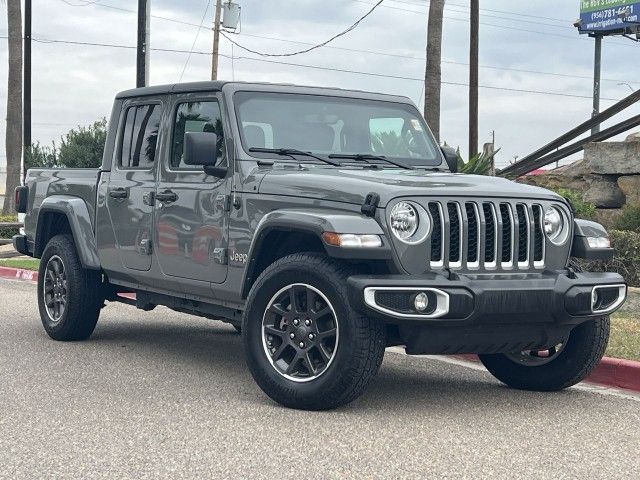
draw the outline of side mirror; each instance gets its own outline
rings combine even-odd
[[[187,165],[194,165],[203,166],[206,174],[219,178],[224,178],[229,168],[225,167],[217,166],[218,152],[218,138],[217,134],[209,132],[186,132],[184,138],[184,163]]]
[[[457,173],[458,169],[458,156],[456,150],[451,147],[445,146],[440,148],[445,158],[445,160],[451,173]]]

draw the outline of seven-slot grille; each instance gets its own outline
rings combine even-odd
[[[430,253],[430,268],[467,269],[471,270],[514,269],[524,270],[544,267],[545,255],[542,219],[542,209],[540,205],[517,202],[497,201],[433,201],[428,203],[428,209],[432,222]]]

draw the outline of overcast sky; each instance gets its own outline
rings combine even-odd
[[[490,132],[495,130],[499,166],[527,154],[590,116],[594,40],[578,35],[572,24],[579,15],[579,0],[482,0],[480,43],[480,116],[480,144],[490,140]],[[427,4],[425,0],[387,0],[354,31],[326,47],[303,55],[273,60],[319,67],[313,68],[251,60],[258,58],[221,39],[220,79],[279,82],[351,88],[407,95],[422,107]],[[77,124],[87,124],[108,114],[114,94],[135,85],[135,49],[37,42],[33,44],[33,138],[46,145]],[[376,0],[235,0],[242,5],[242,32],[232,38],[253,49],[274,53],[291,52],[306,46],[296,42],[318,43],[339,32],[372,7]],[[134,46],[136,38],[136,2],[131,0],[35,0],[33,14],[33,38]],[[151,48],[189,51],[195,40],[194,52],[186,65],[182,81],[210,79],[210,56],[201,53],[211,51],[213,7],[205,0],[151,0]],[[468,78],[469,0],[448,0],[445,14],[443,52],[442,140],[467,151],[467,86]],[[603,54],[603,108],[640,87],[640,44],[621,38],[605,39]],[[151,51],[151,84],[179,82],[188,53]],[[0,56],[0,108],[6,109],[7,50],[4,38]],[[4,119],[0,131],[0,163],[4,163]],[[7,37],[6,13],[0,22],[0,35]],[[368,74],[348,73],[335,70],[351,70]],[[197,28],[203,18],[206,29]],[[640,113],[640,107],[626,114]],[[548,92],[529,93],[517,90]]]

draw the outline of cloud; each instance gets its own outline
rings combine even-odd
[[[590,116],[593,40],[579,36],[571,24],[578,14],[578,2],[489,0],[481,4],[481,64],[505,69],[545,71],[587,77],[575,78],[487,68],[481,69],[480,84],[519,90],[545,91],[588,97],[578,98],[489,89],[480,89],[480,143],[488,141],[494,129],[501,152],[497,162],[503,166],[516,155],[522,157]],[[273,60],[292,63],[412,78],[416,80],[349,73],[266,62],[222,40],[220,68],[222,78],[331,86],[402,94],[422,104],[426,27],[426,3],[420,0],[387,1],[357,29],[325,48],[300,56]],[[135,80],[135,50],[73,45],[33,43],[33,138],[47,144],[75,125],[87,124],[108,114],[115,92],[133,87]],[[237,0],[242,6],[242,33],[233,38],[252,49],[273,52],[291,52],[305,45],[256,37],[268,37],[315,44],[339,32],[370,8],[375,0]],[[135,10],[135,2],[120,0],[102,0],[103,6],[72,7],[58,0],[34,3],[34,37],[135,46],[136,14],[118,9]],[[167,21],[157,16],[199,25],[207,0],[172,1],[152,0],[152,48],[189,50],[198,31],[196,26]],[[603,97],[622,98],[630,92],[620,81],[632,82],[638,75],[637,62],[632,61],[638,46],[619,38],[604,41]],[[468,133],[467,86],[443,85],[441,133],[448,143],[466,150]],[[444,29],[443,60],[467,64],[469,30],[467,1],[448,1]],[[151,55],[151,80],[153,84],[178,82],[188,54],[152,51]],[[211,56],[197,53],[190,58],[182,81],[209,79]],[[200,52],[210,52],[213,0],[193,50]],[[469,75],[466,66],[443,63],[443,81],[467,84]],[[6,78],[6,46],[0,52],[0,78]],[[0,108],[5,109],[6,87],[0,91]],[[0,30],[6,34],[6,16],[2,16]],[[351,51],[347,49],[383,52],[387,55]],[[4,146],[1,140],[0,162],[4,162]],[[0,135],[4,140],[4,121]]]

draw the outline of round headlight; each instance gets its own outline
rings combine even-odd
[[[544,231],[550,241],[557,245],[563,244],[566,239],[566,231],[567,225],[565,224],[564,215],[555,207],[550,207],[545,210],[544,219]]]
[[[391,229],[397,238],[403,241],[407,241],[417,232],[420,222],[417,210],[409,202],[400,202],[392,208],[390,217]]]

